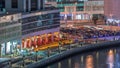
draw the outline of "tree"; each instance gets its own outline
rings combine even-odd
[[[107,17],[104,15],[103,16],[103,20],[105,24],[107,20]]]
[[[98,16],[97,14],[94,14],[92,18],[93,23],[96,25],[97,24]]]

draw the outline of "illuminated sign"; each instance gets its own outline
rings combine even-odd
[[[108,26],[111,22],[113,24],[117,23],[119,27],[120,21],[120,20],[114,19],[107,19],[106,23]]]

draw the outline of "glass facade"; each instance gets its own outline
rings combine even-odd
[[[44,5],[44,0],[40,0],[40,7],[41,5],[40,9],[43,9]]]
[[[103,11],[104,9],[104,1],[89,1],[85,2],[85,11]]]
[[[59,11],[64,12],[64,7],[67,6],[76,6],[76,10],[79,11],[83,11],[84,7],[84,1],[80,0],[57,0],[57,5],[58,3],[57,7],[61,10]]]
[[[14,8],[18,8],[18,0],[11,0],[11,7]]]
[[[32,5],[31,7],[31,11],[37,10],[37,4],[38,6],[37,1],[38,0],[31,0],[31,5]]]
[[[38,31],[50,29],[59,27],[60,23],[60,14],[58,13],[47,13],[49,14],[44,14],[30,17],[24,18],[22,20],[22,33],[23,35],[35,32],[39,32]]]
[[[18,45],[22,44],[21,43],[21,24],[19,20],[20,19],[15,18],[18,16],[16,15],[12,15],[14,16],[10,15],[11,16],[8,15],[9,16],[0,17],[0,21],[1,19],[0,24],[0,47],[1,45],[0,49],[0,53],[1,51],[0,56],[2,56],[11,54],[15,51],[12,50],[17,49]],[[4,17],[4,21],[3,19]]]
[[[0,32],[0,40],[4,40],[18,37],[19,35],[20,37],[21,32],[20,34],[21,28],[21,27],[20,23],[16,22],[4,22],[6,23],[2,22],[4,23],[0,23],[0,29],[1,27]]]
[[[5,8],[5,0],[0,0],[0,11],[3,11]]]
[[[60,12],[58,11],[54,11],[50,12],[52,11],[48,12],[49,11],[45,12],[41,12],[40,14],[38,13],[29,14],[34,16],[31,16],[25,17],[28,15],[24,16],[24,14],[22,20],[21,18],[22,24],[22,38],[23,36],[22,41],[22,47],[23,51],[25,49],[35,49],[40,47],[41,46],[49,45],[48,46],[51,44],[59,41],[59,35],[60,19]]]

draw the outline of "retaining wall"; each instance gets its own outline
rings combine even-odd
[[[67,51],[61,53],[54,56],[48,58],[40,61],[36,63],[34,63],[30,65],[27,66],[27,68],[43,68],[51,64],[53,64],[62,60],[70,57],[75,55],[84,53],[84,52],[97,51],[95,50],[105,49],[109,48],[116,47],[120,46],[120,40],[116,40],[118,41],[114,41],[110,42],[112,41],[108,42],[96,44],[93,44],[85,46],[84,46],[77,48]]]

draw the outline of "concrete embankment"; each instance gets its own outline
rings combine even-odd
[[[27,68],[43,68],[51,64],[58,62],[62,60],[70,57],[76,55],[81,54],[87,52],[100,50],[114,47],[119,47],[120,45],[120,40],[116,40],[118,41],[113,41],[96,44],[93,44],[85,46],[84,46],[77,48],[66,51],[59,54],[54,55],[56,56],[52,56],[48,58],[47,58],[36,63],[30,64],[32,65],[27,66]]]

